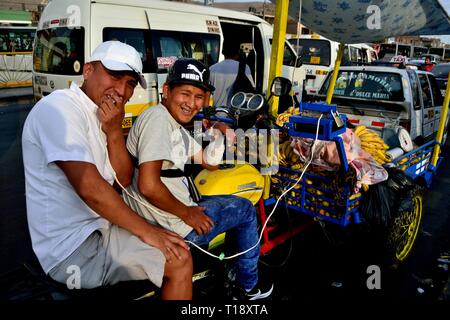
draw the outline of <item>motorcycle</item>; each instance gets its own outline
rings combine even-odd
[[[309,226],[309,222],[304,224],[293,226],[287,223],[286,215],[276,215],[272,218],[268,219],[267,209],[272,207],[267,205],[265,201],[268,197],[270,186],[270,175],[272,162],[265,157],[260,158],[261,152],[256,156],[253,151],[257,150],[261,143],[268,143],[273,155],[278,155],[278,144],[274,140],[278,140],[278,131],[273,129],[283,129],[275,124],[275,119],[270,117],[268,105],[272,97],[284,98],[291,101],[291,81],[282,77],[276,77],[272,83],[270,96],[266,99],[260,94],[236,93],[231,100],[231,108],[209,107],[197,115],[195,119],[207,119],[212,122],[219,121],[229,124],[231,128],[236,129],[236,134],[240,130],[241,136],[237,139],[235,152],[228,153],[218,170],[212,171],[203,169],[195,177],[194,182],[200,194],[205,196],[220,195],[233,195],[247,199],[256,207],[260,229],[261,252],[263,263],[269,263],[271,251],[300,231]],[[219,280],[216,284],[222,284],[225,289],[229,288],[227,263],[220,263],[220,258],[224,251],[228,250],[226,243],[226,233],[221,233],[213,239],[205,250],[216,255],[216,259],[211,259],[204,253],[194,249],[192,251],[194,262],[194,281],[212,276],[216,278],[219,274]],[[205,268],[204,260],[214,261],[214,268]],[[252,141],[246,144],[245,137]],[[245,152],[239,149],[239,144]],[[230,255],[236,253],[230,251]],[[270,137],[266,136],[270,132]],[[261,132],[263,137],[261,142]],[[253,147],[248,145],[253,143]]]

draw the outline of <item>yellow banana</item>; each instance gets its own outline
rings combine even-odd
[[[366,129],[366,127],[362,125],[358,126],[355,128],[355,129],[354,133],[359,136],[360,132]]]

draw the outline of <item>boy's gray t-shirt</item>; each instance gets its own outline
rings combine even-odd
[[[162,170],[173,169],[179,169],[184,171],[184,166],[192,155],[200,151],[201,147],[170,114],[164,106],[160,104],[144,111],[137,119],[129,133],[127,140],[127,148],[131,155],[138,159],[139,164],[150,161],[163,160]],[[147,207],[132,198],[125,193],[123,195],[125,202],[134,210],[149,221],[158,224],[164,228],[175,232],[184,238],[193,228],[188,225],[177,216],[168,212],[162,210],[149,203],[138,191],[138,184],[139,172],[136,167],[134,174],[132,183],[127,189],[133,196],[150,207]],[[180,201],[187,206],[196,206],[189,193],[187,180],[185,177],[169,178],[161,177],[162,181],[173,195]],[[189,148],[185,147],[183,136],[189,140]],[[182,134],[180,130],[184,130],[186,134]]]

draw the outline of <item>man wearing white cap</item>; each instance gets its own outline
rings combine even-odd
[[[186,244],[178,235],[148,223],[128,207],[114,188],[118,182],[125,187],[131,183],[133,166],[127,152],[121,126],[124,115],[124,105],[130,99],[138,82],[146,89],[146,83],[142,73],[142,63],[138,53],[133,47],[117,41],[109,41],[99,45],[83,68],[84,81],[80,89],[74,82],[69,89],[58,90],[39,101],[31,111],[24,125],[22,143],[26,185],[27,214],[33,249],[44,271],[55,280],[79,288],[92,288],[124,281],[148,279],[161,288],[161,299],[192,299],[192,260]]]

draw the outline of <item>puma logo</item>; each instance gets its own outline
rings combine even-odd
[[[191,64],[188,64],[187,67],[188,70],[192,70],[196,73],[198,74],[199,79],[200,79],[202,83],[203,81],[203,74],[206,70],[205,68],[201,73],[197,67]],[[198,80],[197,78],[196,80]]]

